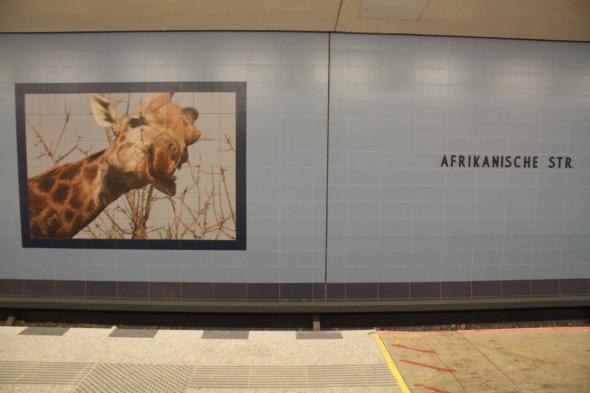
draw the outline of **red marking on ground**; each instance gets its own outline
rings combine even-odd
[[[428,349],[421,349],[404,345],[402,344],[392,344],[392,346],[396,347],[410,350],[425,353],[432,354],[436,354],[436,352],[432,350]]]
[[[576,327],[550,327],[528,328],[517,328],[495,329],[466,330],[458,330],[457,332],[461,334],[468,334],[491,333],[524,333],[547,332],[559,332],[582,331],[590,331],[590,326],[578,326]]]
[[[457,333],[453,331],[379,331],[378,333],[381,335],[436,335],[451,335]]]
[[[450,393],[450,392],[433,387],[421,384],[414,384],[414,387],[418,388],[422,388],[436,393]]]
[[[400,362],[403,362],[409,364],[428,368],[443,372],[454,372],[457,370],[450,368],[442,368],[418,362],[411,361],[406,359],[400,359]]]
[[[463,334],[490,333],[523,333],[546,332],[559,332],[582,331],[590,331],[590,326],[577,326],[573,327],[550,327],[528,328],[516,328],[494,329],[465,330],[449,331],[380,331],[377,333],[384,336],[387,335],[408,335],[412,336],[425,335],[451,335],[456,333]]]

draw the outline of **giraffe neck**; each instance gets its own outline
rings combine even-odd
[[[131,190],[125,181],[126,175],[123,173],[114,169],[106,163],[105,157],[101,156],[99,162],[96,178],[92,181],[88,182],[85,195],[80,199],[87,199],[87,209],[80,212],[80,228],[72,228],[77,230],[70,236],[73,236],[78,232],[89,224],[112,203],[120,197]]]
[[[40,175],[29,180],[29,216],[31,237],[72,237],[89,224],[110,204],[131,189],[126,183],[124,174],[112,169],[106,162],[103,150],[80,161],[54,168]]]

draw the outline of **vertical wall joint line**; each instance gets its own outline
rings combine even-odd
[[[324,251],[325,255],[324,268],[324,300],[327,300],[327,289],[328,267],[328,234],[329,218],[328,214],[329,198],[329,173],[330,169],[329,165],[330,155],[330,116],[331,84],[331,37],[332,33],[328,33],[328,54],[327,77],[327,95],[326,118],[326,177],[325,200],[325,244]]]

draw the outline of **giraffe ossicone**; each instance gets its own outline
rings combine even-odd
[[[199,113],[192,107],[182,107],[172,102],[172,93],[155,93],[146,97],[134,112],[128,115],[119,113],[114,103],[97,94],[90,94],[90,106],[93,117],[99,125],[112,131],[116,138],[105,149],[77,162],[56,166],[28,180],[29,229],[31,238],[72,237],[89,224],[110,204],[122,195],[134,189],[139,189],[149,185],[170,196],[176,193],[175,171],[188,161],[188,146],[200,139],[201,132],[195,125]]]

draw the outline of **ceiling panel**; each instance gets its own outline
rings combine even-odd
[[[329,31],[334,29],[341,0],[170,0],[0,0],[0,32],[107,31],[188,30],[284,30]]]
[[[428,0],[362,0],[360,8],[360,16],[362,19],[369,18],[400,20],[410,20],[415,21],[419,19],[430,1]]]
[[[120,31],[203,30],[271,30],[294,31],[326,31],[444,35],[590,41],[590,0],[430,0],[416,21],[388,18],[384,14],[379,17],[367,17],[374,14],[362,12],[362,0],[78,0],[0,0],[0,32]],[[382,3],[394,15],[402,15],[413,6],[412,0],[370,0],[374,3]],[[396,11],[387,2],[401,4],[404,9]]]
[[[590,0],[431,0],[419,19],[415,21],[375,18],[362,18],[361,13],[362,0],[344,0],[337,27],[337,31],[354,32],[395,33],[442,35],[544,39],[590,41]]]

